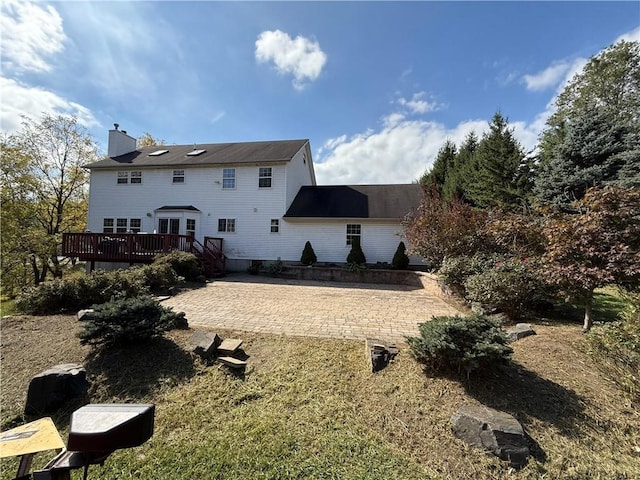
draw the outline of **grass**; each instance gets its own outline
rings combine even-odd
[[[592,316],[595,322],[612,322],[618,320],[621,312],[625,309],[626,303],[618,288],[611,286],[602,288],[595,290]],[[581,323],[584,318],[584,307],[566,302],[556,304],[553,311],[548,315],[552,319],[558,321],[570,323]]]
[[[90,478],[187,479],[197,478],[218,479],[360,479],[383,478],[406,479],[584,479],[628,479],[640,477],[640,415],[611,381],[591,365],[588,357],[578,348],[584,340],[579,325],[535,324],[538,335],[515,342],[514,365],[501,371],[467,381],[426,375],[403,347],[396,363],[374,375],[367,370],[362,342],[299,338],[220,331],[223,337],[242,337],[250,365],[244,375],[234,375],[221,366],[204,364],[188,351],[189,331],[176,331],[144,347],[117,349],[99,355],[80,345],[74,334],[80,326],[73,316],[5,318],[2,324],[2,430],[33,420],[22,416],[26,389],[31,376],[57,363],[83,362],[92,385],[87,397],[73,402],[53,417],[65,440],[70,413],[86,402],[152,402],[156,404],[155,436],[141,447],[115,452],[102,467],[91,467]],[[499,459],[467,446],[451,434],[450,417],[463,404],[483,404],[509,412],[521,422],[529,436],[534,456],[526,467],[516,473]],[[1,479],[12,478],[18,463],[14,460],[0,461]],[[34,467],[41,467],[51,455],[37,456]]]

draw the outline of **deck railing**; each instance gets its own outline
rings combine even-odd
[[[154,256],[160,253],[165,253],[175,250],[191,252],[194,240],[192,236],[186,235],[161,234],[123,233],[64,233],[62,241],[62,255],[85,261],[123,262],[136,263],[147,263],[152,261]]]

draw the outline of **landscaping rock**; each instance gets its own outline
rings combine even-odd
[[[220,355],[231,355],[239,349],[243,342],[242,340],[236,339],[225,339],[217,348],[217,353]]]
[[[216,333],[212,333],[199,330],[193,331],[190,342],[193,347],[193,352],[205,359],[210,358],[215,352],[218,346],[222,343],[222,339]]]
[[[247,363],[246,361],[238,359],[233,357],[227,356],[223,356],[215,359],[220,363],[231,368],[238,369],[242,369],[246,367]]]
[[[81,396],[87,391],[89,384],[86,378],[86,371],[81,365],[75,364],[61,364],[53,367],[33,377],[29,384],[25,409],[25,414],[30,415],[39,415],[54,411],[61,407],[67,400]]]
[[[94,319],[93,315],[94,311],[93,309],[84,309],[77,312],[77,319],[80,321],[89,321]]]
[[[395,344],[386,342],[379,339],[367,338],[365,342],[365,354],[369,365],[370,365],[372,373],[379,371],[386,367],[389,363],[393,361],[399,352],[399,350]]]
[[[508,460],[513,468],[519,468],[527,464],[529,454],[529,450],[523,428],[519,422],[511,415],[483,406],[463,406],[451,417],[454,435],[471,445],[491,452],[503,460]]]
[[[531,335],[536,335],[536,332],[532,328],[530,324],[522,323],[517,323],[514,327],[507,329],[507,337],[510,342],[512,342]]]

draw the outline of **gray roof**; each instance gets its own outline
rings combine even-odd
[[[318,186],[302,186],[284,217],[289,218],[319,218],[402,219],[413,209],[417,207],[420,201],[422,193],[422,187],[418,184],[391,184],[385,185]]]
[[[213,164],[228,165],[248,163],[273,163],[288,162],[308,142],[307,138],[297,140],[267,141],[232,143],[206,144],[199,144],[195,146],[195,150],[205,150],[201,154],[193,156],[186,155],[194,150],[194,145],[171,145],[142,147],[130,153],[116,157],[108,158],[86,165],[85,168],[93,169],[106,168],[141,167],[186,166],[212,165]],[[148,155],[160,150],[167,150],[167,152],[157,156]]]

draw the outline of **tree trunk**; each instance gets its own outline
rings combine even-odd
[[[583,334],[589,331],[593,324],[592,313],[593,295],[586,300],[585,305],[585,313],[583,327]]]
[[[39,270],[37,264],[37,259],[35,255],[31,255],[30,257],[30,261],[33,274],[33,276],[34,286],[38,286],[40,282],[40,275]]]

